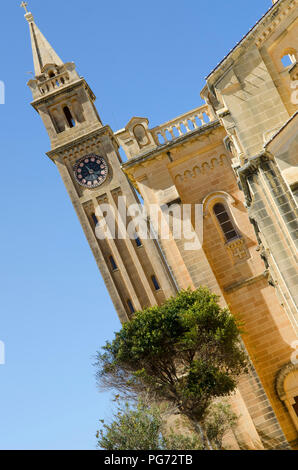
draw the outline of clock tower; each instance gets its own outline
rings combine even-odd
[[[122,322],[126,322],[134,311],[162,303],[165,299],[176,293],[175,281],[156,241],[139,235],[136,230],[135,239],[128,235],[127,228],[131,221],[128,216],[119,215],[118,210],[119,197],[128,206],[138,203],[136,193],[122,170],[118,144],[113,132],[109,126],[103,124],[94,105],[95,96],[85,80],[77,73],[75,64],[71,62],[63,62],[41,32],[35,23],[32,13],[27,12],[26,3],[22,2],[26,12],[25,17],[29,24],[35,72],[35,78],[27,83],[33,94],[32,105],[41,117],[50,138],[51,148],[47,155],[56,164],[80,221],[119,317]],[[116,233],[121,229],[122,236],[97,236],[99,217],[103,216],[107,207],[117,214]]]

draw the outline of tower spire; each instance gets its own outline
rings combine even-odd
[[[41,32],[35,23],[34,18],[31,12],[28,12],[27,8],[28,4],[23,1],[20,6],[25,9],[26,12],[25,17],[29,24],[31,39],[33,57],[35,73],[36,77],[42,74],[46,65],[53,65],[60,66],[64,64],[53,48]]]

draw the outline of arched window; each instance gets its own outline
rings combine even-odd
[[[289,49],[291,50],[286,51],[281,59],[281,61],[283,65],[285,68],[294,64],[295,62],[296,64],[296,53],[293,49]]]
[[[223,203],[216,203],[213,208],[214,213],[222,230],[224,235],[227,242],[239,237],[238,233],[235,229],[234,225],[226,208]]]
[[[293,408],[298,419],[298,396],[296,396],[295,398],[294,396],[294,401],[295,403],[293,404]]]
[[[71,128],[75,127],[76,124],[74,119],[69,108],[66,105],[63,109],[63,111],[69,126]]]
[[[146,145],[149,144],[149,140],[145,129],[143,125],[139,124],[137,124],[134,128],[133,132],[138,143],[141,147]]]
[[[98,225],[98,220],[95,214],[93,212],[92,217],[92,219],[96,227],[97,223]]]
[[[294,198],[298,204],[298,183],[296,182],[290,186],[290,188],[294,197]]]
[[[119,270],[118,269],[118,267],[113,256],[110,256],[109,258],[111,265],[113,271]]]
[[[154,274],[151,278],[155,289],[156,291],[160,290],[160,286],[157,279],[155,275]]]
[[[129,300],[131,299],[127,300],[127,303],[130,311],[133,315],[135,313],[135,309],[133,305],[131,300]]]
[[[54,124],[55,128],[58,134],[59,133],[64,132],[66,127],[66,124],[62,114],[61,114],[56,108],[52,110],[50,114]]]
[[[137,247],[142,247],[142,243],[139,237],[137,235],[135,238],[135,242]]]

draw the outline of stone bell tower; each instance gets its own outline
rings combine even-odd
[[[33,95],[32,105],[42,119],[50,138],[51,150],[46,154],[56,164],[73,204],[120,319],[123,322],[127,321],[132,313],[147,306],[157,305],[176,292],[175,283],[158,245],[154,240],[141,238],[136,229],[135,238],[128,237],[127,230],[130,219],[117,218],[116,230],[122,229],[122,237],[97,237],[98,218],[104,214],[103,203],[105,208],[108,206],[117,213],[118,200],[120,196],[125,197],[127,206],[138,203],[135,192],[121,168],[121,158],[118,151],[119,146],[111,128],[107,125],[103,125],[94,104],[95,96],[85,80],[78,75],[74,62],[63,62],[35,24],[33,16],[26,8],[27,4],[23,2],[26,12],[25,17],[29,24],[35,72],[35,79],[28,82]]]

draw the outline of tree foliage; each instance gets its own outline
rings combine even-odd
[[[218,297],[205,288],[200,288],[195,291],[182,291],[174,298],[169,299],[161,306],[152,307],[136,313],[131,321],[124,324],[120,332],[116,333],[113,341],[107,343],[97,357],[97,376],[100,387],[117,390],[122,396],[135,397],[141,393],[148,392],[159,402],[169,402],[177,406],[179,412],[187,416],[195,422],[201,422],[208,407],[214,398],[229,395],[235,390],[238,378],[246,369],[246,355],[240,344],[239,325],[228,309],[221,308],[218,302]]]
[[[161,410],[161,408],[155,405],[148,405],[142,401],[134,405],[130,405],[126,403],[124,407],[120,408],[114,416],[113,421],[109,424],[103,424],[102,429],[97,433],[98,443],[98,447],[105,450],[202,450],[203,448],[201,440],[197,435],[187,436],[175,433],[172,430],[166,433],[165,424],[165,417],[167,414],[167,410]]]
[[[173,429],[169,424],[169,417],[173,418],[173,409],[169,406],[160,406],[150,403],[150,401],[142,399],[133,404],[126,403],[114,414],[112,422],[106,425],[102,420],[102,429],[97,433],[98,447],[105,450],[204,450],[209,448],[204,438],[193,427],[190,422],[175,422],[176,433]],[[214,448],[223,449],[222,443],[224,435],[227,431],[235,426],[238,418],[231,410],[230,406],[226,403],[213,403],[208,409],[205,416],[203,424],[208,438]]]
[[[232,411],[230,406],[227,402],[223,401],[224,402],[213,403],[209,406],[203,423],[204,429],[207,437],[213,446],[218,449],[222,449],[224,436],[227,431],[234,428],[236,426],[238,419],[237,415]]]

